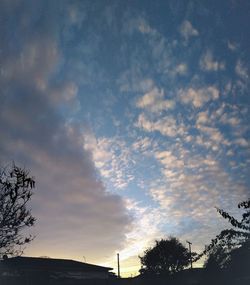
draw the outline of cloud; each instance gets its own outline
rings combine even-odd
[[[157,31],[154,29],[150,27],[150,26],[144,19],[140,18],[138,21],[138,30],[143,34],[149,34],[155,36],[153,35],[157,35]]]
[[[199,124],[205,124],[209,122],[209,115],[207,111],[203,111],[205,112],[200,112],[198,113],[196,123]]]
[[[227,46],[228,44],[228,49],[230,49],[232,51],[236,51],[239,47],[239,46],[236,42],[232,42],[228,41]]]
[[[1,30],[1,85],[0,128],[1,132],[0,155],[1,162],[15,160],[30,169],[37,179],[37,192],[32,198],[32,209],[38,220],[36,229],[37,238],[25,252],[31,255],[45,255],[81,259],[83,254],[89,262],[107,261],[107,265],[114,264],[114,253],[120,252],[123,266],[136,266],[138,256],[154,239],[174,235],[186,240],[193,239],[195,248],[199,249],[223,227],[213,206],[232,210],[232,205],[246,198],[249,165],[248,152],[249,143],[248,83],[248,66],[243,60],[245,56],[240,49],[241,43],[237,43],[237,49],[227,44],[229,39],[221,38],[221,44],[210,41],[216,38],[212,28],[203,33],[203,23],[186,21],[179,24],[171,18],[182,9],[182,5],[171,4],[163,19],[160,12],[157,22],[152,17],[146,4],[143,11],[137,7],[128,7],[111,2],[107,5],[99,2],[93,5],[88,1],[58,4],[53,1],[17,1],[13,4],[3,0],[0,9],[5,24]],[[224,26],[216,22],[216,33],[224,32]],[[198,10],[206,17],[211,14],[201,6]],[[231,75],[230,63],[234,61],[235,78]],[[188,5],[188,17],[192,19],[193,6]],[[218,79],[214,74],[223,69],[223,76]],[[162,6],[155,5],[155,12],[160,11]],[[228,54],[227,58],[220,59],[222,54]],[[204,50],[204,44],[213,48]],[[176,39],[176,29],[180,35]]]
[[[143,129],[148,132],[152,132],[157,131],[161,133],[161,134],[165,136],[174,137],[177,135],[183,135],[185,132],[185,127],[183,124],[177,125],[177,123],[173,116],[166,116],[154,121],[149,120],[145,115],[146,114],[140,114],[137,121],[136,126]]]
[[[139,151],[143,153],[144,153],[148,150],[151,149],[153,143],[150,138],[146,137],[142,137],[140,138],[139,138],[134,142],[132,146],[134,150]]]
[[[182,168],[184,165],[183,161],[179,159],[169,151],[164,151],[160,152],[157,152],[155,155],[158,160],[164,165],[171,165],[171,168],[175,169],[176,168]]]
[[[194,106],[195,108],[199,108],[203,106],[206,103],[210,101],[217,100],[219,97],[219,91],[216,87],[212,86],[208,86],[210,87],[205,87],[197,89],[191,88],[184,90],[183,89],[179,90],[179,94],[181,101],[185,104],[190,104]]]
[[[223,124],[227,124],[233,126],[231,127],[236,127],[240,125],[241,123],[241,122],[240,118],[236,117],[238,116],[233,113],[231,113],[227,112],[229,113],[225,113],[221,116],[220,120]]]
[[[246,67],[246,65],[245,67],[241,60],[238,60],[235,67],[235,71],[236,73],[241,79],[246,80],[250,77],[248,75],[248,71]]]
[[[226,172],[218,159],[213,155],[192,152],[193,150],[182,147],[171,146],[170,149],[155,152],[155,156],[162,166],[161,169],[163,176],[158,184],[150,188],[150,194],[153,200],[158,203],[160,207],[165,214],[167,220],[171,219],[171,224],[176,229],[171,231],[183,239],[188,237],[196,240],[197,249],[201,250],[203,244],[209,241],[216,233],[219,223],[221,228],[225,227],[226,223],[223,219],[218,219],[214,206],[230,209],[231,205],[236,204],[245,194],[246,188],[242,184],[235,181],[231,183],[230,175]],[[197,240],[197,229],[201,238]],[[220,198],[222,197],[229,197],[225,200]],[[235,194],[230,196],[230,192]],[[207,231],[208,224],[210,230]],[[237,192],[234,190],[236,186]]]
[[[207,50],[202,56],[199,63],[202,70],[207,71],[213,71],[224,70],[225,68],[225,64],[222,62],[221,62],[214,60],[212,52],[209,50]]]
[[[99,170],[103,178],[107,179],[112,184],[115,189],[125,189],[134,178],[133,173],[130,169],[131,165],[133,165],[133,161],[131,158],[131,154],[130,150],[122,139],[117,137],[109,138],[104,137],[96,138],[93,134],[89,133],[89,134],[85,136],[85,140],[84,145],[85,149],[90,151],[93,157],[93,160],[97,169]]]
[[[164,97],[164,93],[163,90],[159,90],[159,89],[155,87],[155,88],[150,91],[150,92],[146,94],[141,98],[139,99],[137,103],[137,107],[144,108],[144,107],[148,107],[154,105],[155,101],[160,99],[160,100]]]
[[[235,140],[234,143],[237,144],[242,147],[248,147],[249,145],[248,141],[244,138],[239,138]]]
[[[186,20],[184,21],[183,21],[179,29],[179,31],[182,37],[187,41],[192,37],[198,36],[199,34],[198,30],[195,29],[192,25],[190,21]]]
[[[139,260],[139,256],[142,256],[144,251],[154,243],[155,239],[164,238],[164,233],[160,230],[160,226],[163,222],[165,218],[165,214],[160,210],[150,206],[144,206],[139,202],[133,199],[127,199],[127,207],[133,214],[134,219],[132,229],[127,235],[127,241],[123,248],[119,252],[121,265],[122,263],[121,270],[122,274],[130,278],[132,272],[134,274],[138,272],[140,268]],[[114,268],[116,265],[113,258],[108,261],[107,265],[113,264]]]
[[[125,18],[123,29],[125,33],[131,34],[135,32],[138,32],[144,35],[152,37],[156,37],[159,36],[159,32],[151,26],[145,18],[140,15],[133,17],[128,17],[128,14]]]
[[[163,89],[160,90],[156,87],[153,88],[153,89],[144,95],[142,96],[144,97],[139,98],[136,104],[137,107],[139,108],[143,108],[148,109],[153,112],[157,112],[170,109],[173,109],[175,105],[175,102],[172,100],[164,100],[164,93]]]
[[[0,36],[5,39],[0,56],[2,63],[1,67],[0,82],[2,87],[1,94],[0,117],[0,131],[5,134],[0,143],[1,152],[0,156],[1,164],[14,160],[18,165],[26,167],[35,177],[37,187],[31,202],[33,213],[37,218],[35,230],[37,237],[27,250],[25,254],[36,255],[43,255],[81,259],[82,255],[91,256],[93,262],[103,259],[103,256],[112,254],[126,242],[126,234],[129,230],[131,223],[131,217],[126,208],[125,201],[119,196],[108,192],[101,180],[98,178],[95,166],[89,151],[83,148],[85,137],[82,126],[75,120],[74,115],[75,108],[68,108],[74,102],[80,104],[78,100],[78,83],[64,78],[61,72],[62,62],[64,58],[63,51],[59,48],[57,36],[60,32],[57,20],[57,10],[53,10],[53,5],[49,7],[49,14],[46,6],[33,10],[37,6],[32,4],[27,8],[18,5],[7,8],[3,2],[0,7],[1,13],[6,20]],[[19,26],[15,26],[16,43],[14,50],[8,47],[14,43],[7,35],[13,33],[13,28],[9,21],[14,15]],[[34,29],[36,21],[40,21],[39,30]],[[70,24],[66,21],[64,27]]]
[[[187,74],[188,67],[187,66],[185,63],[180,63],[182,64],[178,64],[174,70],[174,76],[175,74],[179,75],[183,75]]]
[[[210,139],[216,143],[218,144],[221,143],[225,144],[229,144],[230,143],[226,140],[224,138],[221,132],[218,128],[208,126],[198,125],[197,124],[197,129],[204,133]]]
[[[162,235],[162,234],[159,228],[159,225],[162,221],[164,215],[161,214],[161,212],[154,208],[149,206],[144,206],[132,199],[127,199],[127,208],[131,210],[135,218],[134,223],[134,230],[129,233],[128,236],[127,244],[124,248],[121,255],[125,258],[135,255],[142,252],[156,237]],[[143,235],[144,239],[141,238]]]

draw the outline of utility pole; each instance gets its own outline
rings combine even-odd
[[[192,258],[191,247],[192,243],[188,241],[186,241],[189,245],[190,261],[191,270],[193,268],[192,265]]]
[[[118,272],[118,278],[120,278],[120,266],[119,253],[117,253],[117,258]]]

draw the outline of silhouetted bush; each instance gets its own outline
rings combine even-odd
[[[22,246],[30,242],[34,238],[31,236],[23,236],[22,232],[25,228],[33,226],[35,219],[31,214],[30,209],[27,208],[27,203],[30,199],[32,195],[32,190],[35,185],[35,181],[29,174],[29,172],[13,164],[11,167],[0,168],[0,257],[7,254],[21,254],[22,250]]]

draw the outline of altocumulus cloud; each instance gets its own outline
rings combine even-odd
[[[36,179],[37,185],[36,193],[32,199],[33,214],[38,218],[35,230],[37,238],[26,252],[27,254],[77,258],[81,259],[82,255],[91,256],[92,261],[103,260],[110,255],[125,242],[127,232],[131,223],[131,218],[126,209],[123,199],[119,196],[107,192],[103,184],[97,177],[91,154],[83,147],[85,138],[80,124],[74,121],[74,114],[82,107],[77,99],[78,87],[76,82],[64,80],[61,73],[64,59],[59,47],[60,28],[58,18],[61,12],[59,7],[41,1],[35,5],[27,1],[1,1],[0,7],[2,23],[0,32],[1,44],[0,60],[1,64],[0,85],[1,83],[0,126],[1,139],[0,144],[0,163],[4,164],[12,160],[30,170]],[[69,23],[65,19],[64,26]]]

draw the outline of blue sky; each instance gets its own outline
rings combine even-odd
[[[115,266],[116,252],[120,252],[124,275],[133,274],[139,267],[138,255],[156,239],[176,235],[181,241],[192,240],[194,249],[198,251],[226,225],[218,215],[214,207],[218,206],[233,213],[237,212],[236,204],[249,197],[250,134],[249,95],[250,41],[249,22],[250,6],[247,1],[16,1],[1,1],[0,57],[1,63],[0,81],[1,85],[0,128],[1,132],[0,151],[0,161],[3,166],[13,160],[30,170],[37,180],[37,188],[31,204],[38,223],[33,230],[38,237],[25,251],[26,255],[68,258],[82,260],[84,255],[87,261]]]

